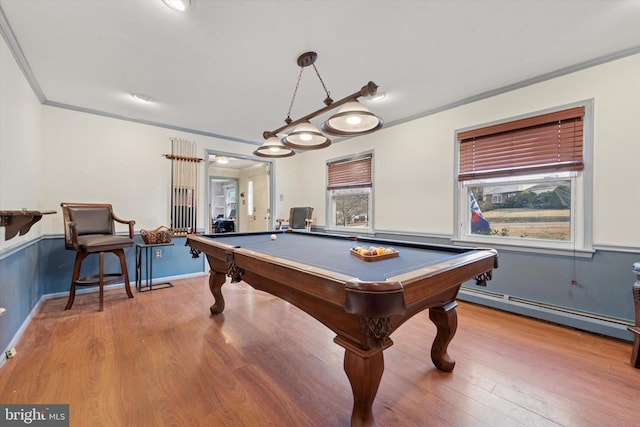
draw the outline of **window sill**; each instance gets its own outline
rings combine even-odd
[[[325,231],[329,233],[342,234],[353,236],[366,236],[371,237],[375,236],[375,232],[371,230],[367,229],[353,228],[335,228],[325,227]]]
[[[585,248],[559,247],[546,244],[542,242],[521,242],[505,242],[487,238],[485,239],[468,239],[453,238],[451,242],[455,245],[479,247],[489,247],[501,251],[501,250],[518,252],[537,253],[570,257],[591,258],[596,251],[591,248]]]

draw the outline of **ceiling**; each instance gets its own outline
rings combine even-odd
[[[369,108],[383,118],[387,127],[456,105],[601,62],[640,52],[640,1],[535,0],[279,1],[191,0],[191,6],[184,14],[169,9],[159,0],[0,0],[0,29],[42,103],[225,138],[242,143],[262,144],[262,132],[283,126],[300,70],[295,60],[301,53],[312,50],[318,53],[316,66],[334,101],[355,93],[371,79],[387,94],[381,102],[363,101]],[[294,120],[323,107],[324,91],[312,67],[306,67],[303,74],[290,117]],[[153,99],[146,104],[130,97],[132,93],[144,93]]]

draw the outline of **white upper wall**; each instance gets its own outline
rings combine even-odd
[[[61,202],[104,202],[113,204],[115,214],[124,219],[134,219],[136,223],[135,230],[155,228],[160,225],[169,225],[170,207],[171,162],[164,156],[171,153],[171,138],[182,138],[196,142],[197,157],[206,159],[205,153],[207,149],[249,155],[256,147],[252,145],[183,132],[54,107],[44,106],[44,172],[47,179],[45,185],[47,190],[43,201],[48,205],[58,207]],[[208,165],[206,160],[200,163],[198,228],[205,228],[206,209],[205,185],[208,175]],[[44,233],[62,233],[62,218],[56,214],[55,223],[48,221]]]
[[[41,201],[44,193],[42,167],[43,160],[42,151],[42,107],[6,45],[4,39],[0,39],[0,99],[0,210],[18,210],[24,208],[31,210],[50,210],[52,209]],[[40,223],[34,225],[29,233],[23,236],[17,236],[5,242],[5,228],[0,226],[0,249],[16,245],[38,236]]]

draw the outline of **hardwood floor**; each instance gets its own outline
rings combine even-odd
[[[352,407],[351,389],[342,367],[344,350],[333,342],[333,334],[316,320],[283,301],[242,284],[225,284],[226,310],[221,316],[209,315],[211,301],[206,276],[174,281],[175,287],[136,294],[131,301],[121,288],[105,292],[105,312],[98,312],[97,293],[78,295],[72,310],[63,311],[67,298],[47,300],[34,318],[16,347],[18,354],[0,369],[0,403],[70,404],[70,426],[348,426]],[[435,331],[426,311],[414,317],[392,335],[395,344],[385,352],[385,370],[373,410],[379,426],[640,426],[640,370],[630,367],[631,344],[460,302],[458,331],[448,350],[458,363],[451,374],[440,372],[432,365],[429,354]]]

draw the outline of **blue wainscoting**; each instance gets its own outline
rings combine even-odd
[[[65,250],[63,238],[48,238],[41,241],[45,277],[43,294],[53,294],[61,292],[68,292],[75,259],[75,251]],[[180,276],[203,272],[205,261],[203,257],[193,259],[190,254],[190,248],[185,245],[186,237],[175,237],[172,241],[175,245],[158,247],[162,250],[162,258],[153,260],[153,275],[155,279]],[[130,281],[133,286],[135,282],[135,246],[125,250]],[[81,275],[94,274],[98,271],[98,256],[90,256],[83,263]],[[119,271],[119,260],[114,254],[105,254],[105,271]],[[136,243],[142,243],[140,237],[136,236]],[[143,264],[143,279],[145,279]]]
[[[59,294],[68,294],[76,252],[65,249],[63,235],[43,237],[0,252],[0,307],[6,308],[7,312],[0,319],[0,365],[5,359],[5,350],[15,345],[17,340],[30,320],[41,301],[48,296]],[[174,246],[162,246],[162,258],[153,260],[153,275],[156,280],[201,274],[205,274],[206,257],[201,256],[197,258],[192,258],[189,247],[185,246],[186,237],[177,237],[173,239]],[[125,250],[127,264],[131,285],[135,285],[135,246]],[[90,256],[83,263],[81,275],[98,272],[97,256]],[[119,271],[119,261],[115,255],[105,254],[105,271]],[[142,243],[140,237],[136,235],[136,242]]]
[[[41,256],[38,242],[31,242],[16,248],[12,248],[4,253],[0,260],[0,306],[7,309],[6,313],[0,318],[0,347],[2,351],[0,362],[4,360],[5,350],[11,348],[14,337],[26,324],[32,310],[36,306],[42,295],[43,285],[41,272]]]

